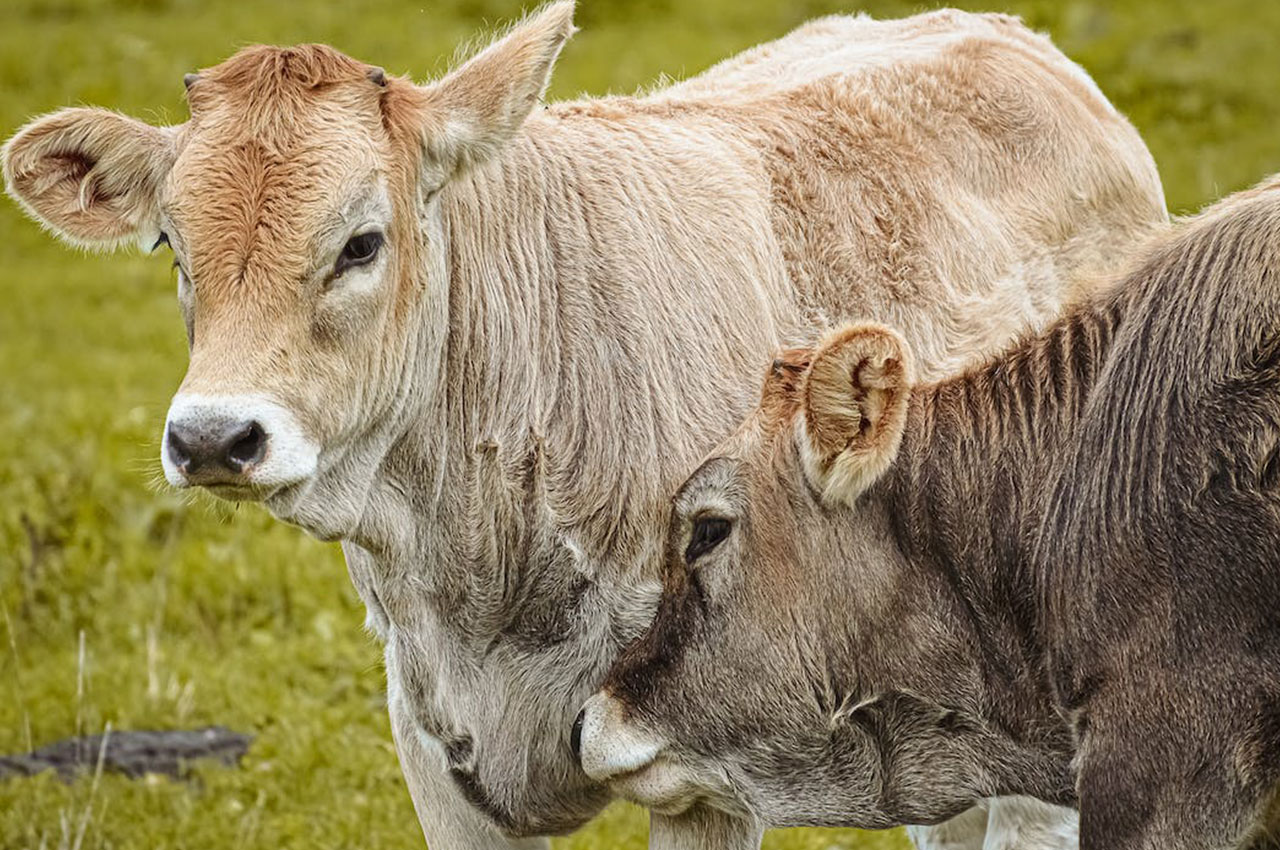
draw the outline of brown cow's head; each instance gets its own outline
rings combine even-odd
[[[884,624],[912,589],[892,563],[884,514],[868,491],[893,463],[902,439],[911,389],[908,353],[899,335],[879,325],[860,325],[837,331],[813,352],[795,352],[775,362],[758,411],[685,482],[674,499],[667,540],[663,596],[651,628],[616,662],[601,691],[585,705],[575,736],[583,769],[621,794],[670,815],[701,804],[755,815],[770,823],[837,822],[856,811],[864,824],[882,816],[874,740],[840,718],[858,708],[845,703],[858,689],[835,684],[874,672],[871,668],[835,670],[828,666],[843,650],[826,644],[847,630],[831,624],[839,619]],[[858,598],[842,598],[851,570],[857,575]]]
[[[7,191],[38,221],[73,245],[106,249],[132,242],[149,249],[171,245],[178,270],[178,294],[191,348],[189,371],[170,408],[161,454],[166,477],[176,487],[201,486],[227,498],[262,500],[276,513],[328,538],[348,532],[358,517],[374,471],[407,417],[409,406],[431,395],[433,387],[409,386],[414,376],[434,375],[443,342],[447,295],[446,258],[436,193],[459,171],[490,156],[512,137],[545,89],[553,62],[571,31],[572,2],[547,7],[441,80],[421,87],[321,45],[248,48],[219,65],[187,78],[190,121],[159,128],[100,108],[65,109],[28,123],[2,150]]]

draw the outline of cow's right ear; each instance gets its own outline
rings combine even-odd
[[[21,129],[0,151],[0,159],[7,191],[30,215],[60,237],[78,247],[108,250],[130,240],[149,247],[159,236],[158,192],[174,160],[174,134],[172,128],[158,128],[108,110],[93,108],[69,108],[37,118]]]
[[[827,502],[850,504],[888,469],[898,453],[904,431],[911,388],[911,369],[909,349],[898,333],[882,325],[864,324],[845,327],[827,336],[813,355],[801,389],[802,409],[799,419],[799,442],[806,475]]]

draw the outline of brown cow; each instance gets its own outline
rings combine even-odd
[[[858,325],[833,333],[814,351],[793,352],[774,363],[758,411],[679,489],[669,527],[663,597],[651,630],[621,656],[581,720],[581,759],[588,773],[626,795],[670,814],[705,806],[771,825],[825,824],[870,827],[937,823],[995,795],[1024,795],[1079,808],[1082,849],[1233,848],[1264,840],[1280,779],[1280,179],[1229,198],[1149,247],[1121,285],[961,377],[913,386],[908,348],[898,334],[880,325]]]

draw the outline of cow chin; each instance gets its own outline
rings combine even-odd
[[[637,771],[612,778],[608,783],[611,790],[618,795],[663,815],[672,816],[681,815],[706,798],[705,789],[695,782],[693,776],[678,764],[660,755],[655,761]]]

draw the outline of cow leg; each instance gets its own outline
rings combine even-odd
[[[930,826],[912,825],[906,827],[906,832],[918,850],[983,850],[987,828],[988,814],[983,806],[976,806],[944,822]]]
[[[1075,850],[1079,845],[1078,827],[1079,819],[1076,810],[1046,803],[1030,797],[1014,796],[993,798],[989,801],[987,829],[983,850]]]
[[[396,711],[393,706],[390,713],[397,752],[421,826],[430,850],[549,850],[550,844],[547,838],[512,839],[502,834],[492,822],[466,800],[446,773],[440,759],[427,752],[419,736],[409,712]]]
[[[757,821],[737,818],[707,807],[699,807],[681,815],[672,817],[651,813],[649,850],[758,850],[762,841],[764,829]]]
[[[908,826],[906,830],[918,850],[1075,850],[1078,846],[1078,815],[1074,810],[1045,803],[1030,797],[1015,796],[991,798],[982,805],[976,806],[945,822],[932,826]]]

